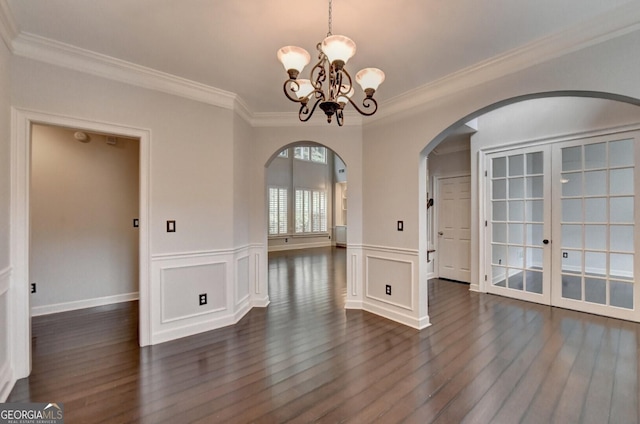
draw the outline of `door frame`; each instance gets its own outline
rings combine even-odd
[[[9,300],[9,328],[12,345],[10,354],[14,372],[14,379],[28,377],[31,370],[31,313],[29,288],[30,240],[30,189],[31,167],[31,124],[40,124],[71,128],[84,131],[111,134],[140,140],[139,175],[140,202],[139,209],[139,346],[149,345],[151,338],[150,299],[150,237],[149,233],[150,215],[150,148],[151,132],[147,130],[92,120],[80,119],[12,107],[11,112],[11,224],[10,245],[12,272]]]

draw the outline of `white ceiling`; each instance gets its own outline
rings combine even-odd
[[[252,112],[290,112],[297,108],[284,97],[281,88],[287,74],[275,57],[277,49],[284,45],[299,45],[314,55],[316,43],[326,37],[328,5],[325,0],[8,0],[9,9],[18,32],[32,34],[119,59],[238,94]],[[375,95],[378,100],[384,102],[441,78],[544,38],[589,22],[597,24],[598,18],[633,0],[333,0],[333,33],[346,35],[357,43],[357,54],[346,66],[353,74],[363,67],[379,67],[386,72],[386,80]]]

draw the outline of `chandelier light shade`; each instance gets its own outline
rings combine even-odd
[[[305,49],[294,46],[285,46],[278,50],[277,56],[290,76],[290,77],[295,79],[298,75],[310,61],[310,55]],[[291,77],[292,71],[296,76]]]
[[[310,61],[310,55],[305,49],[294,46],[286,46],[278,50],[277,56],[287,72],[289,77],[284,84],[284,92],[289,100],[300,103],[299,116],[300,121],[305,122],[309,120],[318,106],[323,110],[327,118],[327,122],[331,123],[334,116],[338,125],[342,126],[344,122],[343,110],[347,104],[351,104],[354,109],[364,116],[370,116],[377,112],[378,107],[377,102],[373,97],[380,84],[385,80],[385,74],[378,68],[367,68],[358,72],[355,77],[365,94],[361,108],[351,99],[355,92],[351,75],[345,68],[346,64],[356,51],[356,44],[348,37],[341,35],[333,35],[331,31],[332,21],[332,0],[329,0],[329,30],[325,39],[316,46],[318,53],[318,61],[311,70],[309,79],[297,79],[301,72]]]
[[[322,41],[321,46],[322,51],[326,56],[330,64],[338,63],[342,66],[344,66],[350,58],[354,56],[356,49],[356,45],[350,38],[340,35],[332,35],[327,37]]]

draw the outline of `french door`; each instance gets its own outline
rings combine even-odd
[[[638,245],[636,238],[639,205],[636,190],[640,185],[636,169],[640,148],[638,131],[554,143],[549,145],[516,149],[487,155],[487,185],[486,236],[488,252],[487,259],[487,291],[520,299],[619,318],[639,321],[640,292],[635,283],[638,279]]]

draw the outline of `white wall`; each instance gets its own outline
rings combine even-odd
[[[9,293],[11,277],[11,273],[9,243],[10,237],[9,231],[10,227],[10,183],[11,179],[10,168],[10,77],[10,53],[5,44],[0,41],[0,402],[4,401],[12,387],[15,378],[11,369],[10,355],[9,348],[11,344],[11,340],[8,316],[9,310]]]
[[[405,317],[408,322],[428,322],[427,302],[426,231],[426,189],[427,173],[423,158],[455,127],[510,99],[556,91],[574,90],[610,93],[640,99],[640,73],[634,72],[640,65],[640,56],[632,54],[640,43],[640,31],[636,31],[504,76],[496,75],[488,82],[465,81],[465,86],[456,91],[454,86],[447,95],[435,95],[403,115],[386,116],[365,124],[363,131],[363,209],[363,246],[384,246],[383,252],[369,248],[364,254],[409,262],[415,271],[409,280],[404,280],[397,283],[411,288],[416,296],[412,308],[396,306],[385,297],[385,303],[371,301],[378,310],[382,310],[390,317]],[[478,262],[477,222],[472,222],[472,231],[475,236],[472,246],[472,267],[477,270]],[[364,280],[364,286],[384,285],[384,280]],[[396,231],[396,220],[404,220],[404,232]],[[471,276],[477,284],[478,273]],[[379,292],[380,287],[374,287],[374,291]]]
[[[114,146],[106,143],[106,135],[89,134],[89,141],[83,142],[74,139],[74,129],[37,125],[32,126],[31,184],[31,240],[30,283],[36,283],[37,292],[31,295],[32,316],[134,299],[138,298],[138,228],[133,228],[133,219],[139,217],[139,140],[119,138]]]
[[[252,250],[256,247],[249,242],[247,214],[235,216],[235,211],[244,207],[235,193],[234,184],[239,184],[241,194],[251,190],[241,173],[235,173],[234,168],[238,154],[247,154],[250,133],[245,127],[234,125],[234,111],[105,79],[15,56],[12,61],[12,105],[25,110],[148,131],[151,136],[149,144],[150,193],[147,200],[150,210],[149,234],[150,258],[142,258],[141,265],[150,268],[151,344],[235,323],[251,307],[247,301],[240,307],[233,301],[237,278],[241,278],[245,287],[250,267],[246,258],[255,256]],[[198,297],[205,292],[214,308],[198,305]],[[166,233],[166,220],[176,220],[176,233]],[[176,286],[181,288],[182,298],[170,296]],[[269,302],[264,288],[261,294],[262,305]],[[235,143],[236,134],[243,146]],[[169,311],[180,311],[177,316]]]

